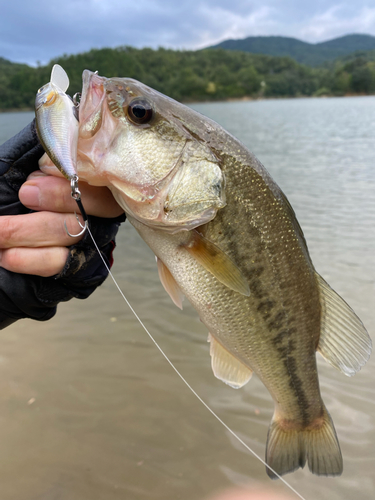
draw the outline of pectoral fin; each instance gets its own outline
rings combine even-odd
[[[317,349],[328,362],[348,376],[352,376],[361,369],[367,361],[370,355],[372,346],[371,340],[363,324],[346,302],[331,288],[319,274],[316,275],[320,288],[320,299],[322,310],[321,331],[319,344]]]
[[[246,279],[240,270],[227,254],[224,253],[220,248],[197,232],[198,231],[192,231],[192,239],[185,246],[186,250],[209,272],[213,275],[222,283],[229,288],[248,297],[250,295],[250,291],[248,283]]]
[[[208,342],[210,342],[210,347],[211,363],[214,375],[219,379],[234,388],[237,389],[246,384],[250,379],[252,375],[252,370],[239,361],[230,353],[209,333]]]
[[[184,298],[184,295],[175,280],[168,268],[165,265],[157,256],[156,258],[159,276],[160,280],[166,291],[170,296],[175,305],[181,309],[183,309],[182,302]]]

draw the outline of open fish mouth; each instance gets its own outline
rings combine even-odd
[[[94,115],[100,112],[101,106],[105,97],[104,82],[105,78],[101,77],[97,74],[88,70],[84,70],[82,77],[83,82],[81,99],[80,104],[80,123],[81,125],[87,122],[93,122]]]

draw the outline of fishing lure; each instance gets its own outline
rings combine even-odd
[[[67,73],[60,65],[56,64],[52,68],[50,81],[38,90],[35,103],[36,128],[41,143],[48,156],[60,171],[71,183],[71,196],[76,201],[84,221],[83,226],[76,215],[78,222],[82,229],[77,235],[70,234],[65,223],[65,228],[69,236],[76,237],[81,235],[86,231],[88,224],[88,219],[81,200],[81,193],[78,186],[78,178],[76,166],[79,122],[78,109],[78,102],[73,100],[66,93],[70,83]]]

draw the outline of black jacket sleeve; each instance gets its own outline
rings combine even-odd
[[[108,272],[93,244],[90,235],[86,232],[84,238],[77,244],[69,248],[70,252],[63,271],[57,276],[48,278],[37,276],[13,273],[0,267],[0,329],[4,328],[19,319],[27,317],[38,320],[49,320],[56,312],[57,304],[62,301],[67,301],[74,297],[83,299],[89,296],[107,277]],[[19,133],[0,147],[0,215],[15,215],[33,212],[21,204],[18,197],[18,192],[21,186],[31,172],[38,169],[38,161],[44,151],[38,140],[34,121]],[[121,216],[115,219],[105,219],[89,216],[90,229],[108,266],[112,265],[112,253],[115,246],[115,237],[121,222],[125,220],[125,216]]]

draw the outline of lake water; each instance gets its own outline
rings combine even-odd
[[[90,299],[62,304],[55,318],[45,324],[24,320],[0,332],[0,496],[2,500],[201,500],[211,493],[234,484],[265,485],[296,498],[280,481],[270,482],[263,465],[240,445],[208,412],[179,380],[133,317],[112,283],[108,280]],[[267,168],[289,198],[304,231],[316,268],[356,311],[373,337],[375,329],[375,97],[360,97],[201,104],[192,107],[216,120],[251,149]],[[188,303],[182,312],[175,307],[159,283],[154,256],[128,223],[124,224],[119,234],[113,273],[139,315],[165,351],[191,385],[231,428],[263,458],[268,427],[273,411],[273,404],[267,391],[255,376],[242,390],[235,391],[216,379],[211,373],[207,332]],[[323,397],[335,423],[344,459],[344,474],[337,478],[315,477],[305,469],[284,477],[307,500],[368,500],[375,497],[375,356],[354,378],[346,377],[319,358],[319,373]],[[0,114],[0,141],[10,137],[32,118],[32,113]]]

